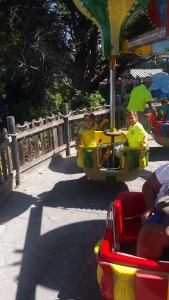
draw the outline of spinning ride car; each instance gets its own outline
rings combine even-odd
[[[169,121],[167,120],[157,120],[152,113],[146,114],[149,125],[150,130],[155,141],[160,145],[165,147],[169,147]]]
[[[154,121],[153,127],[152,131],[154,139],[158,144],[163,146],[165,147],[169,147],[169,121]]]
[[[148,300],[169,300],[169,252],[164,253],[160,261],[155,261],[142,258],[136,256],[136,244],[141,225],[141,216],[145,209],[144,199],[141,192],[121,192],[111,206],[107,216],[107,220],[105,232],[103,238],[95,248],[95,252],[98,264],[97,273],[97,277],[101,292],[105,300],[143,300],[141,299]]]
[[[122,39],[123,32],[127,24],[135,14],[139,12],[144,6],[148,4],[149,0],[134,1],[136,0],[104,0],[106,1],[98,0],[73,0],[78,9],[88,18],[95,23],[100,30],[102,37],[102,42],[103,46],[102,48],[103,56],[109,57],[110,61],[110,129],[104,132],[100,131],[95,132],[97,145],[95,148],[85,149],[81,148],[84,161],[84,170],[87,176],[88,177],[95,180],[106,181],[128,181],[133,180],[139,176],[141,170],[145,168],[148,162],[148,149],[145,147],[139,147],[135,148],[131,147],[124,147],[123,154],[118,164],[115,163],[114,150],[114,143],[123,141],[122,135],[120,130],[116,130],[115,125],[115,76],[116,58],[119,54],[121,50],[120,47],[120,42]],[[108,152],[111,148],[111,156],[112,160],[108,162],[107,166],[101,164],[102,149],[106,147]]]

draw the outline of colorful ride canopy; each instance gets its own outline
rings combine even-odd
[[[73,0],[74,3],[81,12],[84,15],[96,24],[100,31],[102,36],[102,43],[103,45],[102,50],[103,56],[108,57],[114,55],[118,55],[120,51],[119,46],[122,34],[127,24],[132,18],[137,13],[148,4],[149,0],[136,0],[138,1],[132,0]]]
[[[149,4],[148,5],[148,12],[150,17],[152,21],[156,27],[161,27],[166,25],[166,0],[150,0]]]

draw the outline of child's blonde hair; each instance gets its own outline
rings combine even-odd
[[[134,116],[137,120],[138,122],[138,115],[136,111],[135,111],[129,110],[131,111],[127,111],[126,114],[126,118],[131,115],[135,115]]]

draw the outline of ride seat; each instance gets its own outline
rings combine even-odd
[[[125,167],[129,170],[134,170],[138,169],[141,170],[145,168],[148,164],[149,154],[149,148],[147,147],[133,147],[125,146],[123,149],[122,164],[122,168],[126,168]]]
[[[154,121],[156,121],[155,116],[154,117],[153,113],[147,113],[149,114],[145,114],[147,126],[148,127],[150,132],[153,130],[154,125]]]
[[[115,228],[115,232],[116,238],[118,243],[131,243],[137,240],[138,234],[140,230],[141,226],[141,217],[142,213],[146,210],[145,205],[142,193],[140,192],[121,192],[113,203],[114,219]]]

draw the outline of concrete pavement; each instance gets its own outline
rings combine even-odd
[[[86,178],[82,170],[77,167],[75,154],[63,159],[56,163],[43,168],[24,181],[21,186],[10,194],[0,210],[0,300],[80,300],[99,300],[103,299],[100,292],[96,277],[96,270],[97,266],[93,250],[95,245],[103,235],[105,227],[106,214],[110,203],[120,191],[141,191],[142,185],[148,176],[159,166],[169,161],[169,157],[168,148],[161,147],[150,137],[150,146],[151,146],[149,166],[143,171],[137,179],[132,182],[113,184],[96,182]]]

